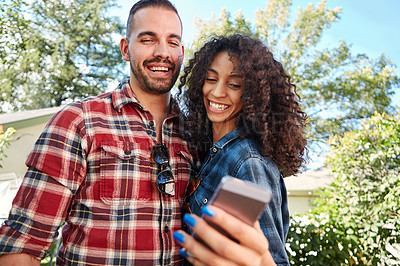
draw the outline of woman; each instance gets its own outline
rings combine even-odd
[[[192,214],[184,216],[184,220],[196,234],[201,235],[200,228],[205,226],[202,220],[195,216],[204,213],[211,219],[218,219],[226,215],[215,207],[203,207],[211,197],[221,178],[227,175],[254,182],[267,189],[272,193],[272,200],[260,217],[259,224],[269,243],[269,250],[275,262],[281,265],[289,265],[285,244],[289,221],[286,191],[282,175],[291,175],[297,173],[305,159],[306,143],[303,132],[306,115],[299,107],[299,98],[289,77],[280,63],[275,60],[271,52],[259,41],[243,35],[236,34],[226,37],[222,36],[214,38],[208,42],[197,52],[184,70],[179,90],[185,85],[187,89],[183,97],[187,108],[187,128],[192,135],[201,155],[205,155],[203,165],[194,186],[185,199],[189,204]],[[205,250],[201,249],[189,235],[180,231],[175,235],[182,244],[188,252],[183,255],[194,254],[189,258],[189,262],[198,262],[194,257],[198,259],[203,258]],[[243,246],[251,247],[259,244],[261,239],[249,241],[244,235],[238,242]],[[237,252],[238,260],[246,258]],[[251,230],[243,225],[244,230]],[[204,238],[208,238],[204,232]]]

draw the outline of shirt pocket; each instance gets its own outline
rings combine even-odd
[[[153,169],[151,161],[151,151],[146,149],[141,149],[137,143],[127,142],[112,142],[102,143],[101,147],[100,170],[100,198],[105,203],[115,205],[120,205],[144,203],[150,199],[156,188],[151,179]]]

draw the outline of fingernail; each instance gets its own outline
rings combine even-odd
[[[179,250],[179,252],[184,258],[188,258],[188,254],[186,253],[186,249],[183,248]]]
[[[202,206],[201,212],[206,215],[210,217],[213,217],[215,215],[215,211],[212,209],[206,206],[204,206],[203,208]]]
[[[194,227],[196,223],[195,219],[189,214],[185,214],[183,218],[183,221],[191,227]]]
[[[185,240],[184,234],[183,236],[180,232],[176,231],[177,232],[174,232],[173,236],[175,240],[176,240],[181,244],[183,244]]]

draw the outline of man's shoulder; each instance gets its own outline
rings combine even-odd
[[[111,103],[111,100],[109,100],[111,92],[107,92],[96,96],[92,96],[70,103],[66,105],[59,111],[53,116],[49,123],[52,124],[66,123],[69,124],[75,123],[79,123],[79,121],[84,120],[85,113],[91,113],[95,114],[96,113],[103,112],[108,109]]]
[[[106,92],[95,96],[90,96],[80,100],[74,102],[66,106],[63,110],[64,111],[68,111],[73,110],[77,111],[79,110],[84,113],[86,112],[95,111],[99,111],[112,105],[112,92]]]

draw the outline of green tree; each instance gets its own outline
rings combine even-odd
[[[341,8],[327,8],[324,0],[314,6],[311,2],[305,9],[298,8],[297,16],[293,15],[292,0],[268,0],[264,10],[259,9],[255,12],[254,25],[244,18],[239,10],[233,19],[224,8],[219,18],[214,17],[208,20],[196,20],[198,34],[190,52],[186,52],[190,57],[202,44],[206,40],[216,34],[229,34],[233,32],[240,32],[251,35],[261,40],[267,45],[291,76],[302,99],[302,104],[310,118],[308,137],[312,142],[327,141],[331,135],[339,134],[359,126],[361,121],[372,116],[375,111],[392,113],[394,111],[391,100],[395,87],[400,84],[400,80],[395,71],[395,66],[383,55],[376,59],[371,59],[365,54],[352,55],[348,44],[342,41],[338,47],[321,49],[318,45],[325,30],[340,19]]]
[[[22,109],[31,109],[55,106],[84,97],[97,94],[104,91],[111,80],[120,78],[122,66],[122,62],[118,45],[113,38],[115,34],[121,34],[123,28],[118,18],[107,16],[107,10],[115,5],[113,0],[81,0],[77,1],[35,0],[28,5],[24,2],[19,0],[13,0],[1,3],[1,23],[4,27],[0,35],[1,43],[7,49],[1,54],[0,69],[0,77],[2,84],[0,91],[0,108],[13,110]]]
[[[7,70],[16,63],[15,59],[22,55],[29,45],[24,39],[29,36],[28,26],[30,22],[22,13],[22,10],[26,8],[26,3],[21,0],[16,0],[14,1],[1,1],[0,4],[0,78],[2,85],[0,88],[0,113],[3,108],[12,106],[13,102],[13,96],[15,93],[10,85],[11,83],[15,82],[14,78],[16,74],[12,73],[8,76],[4,75]]]
[[[0,168],[2,168],[3,167],[1,163],[2,159],[7,156],[6,155],[4,151],[4,149],[10,145],[10,140],[11,142],[12,138],[16,131],[14,128],[8,128],[5,132],[2,125],[0,125]]]
[[[396,258],[392,252],[394,243],[400,244],[400,170],[400,113],[393,115],[381,115],[376,113],[357,130],[346,132],[343,137],[336,136],[331,138],[332,150],[327,162],[332,168],[335,180],[328,188],[322,190],[314,208],[309,214],[295,217],[292,222],[287,241],[292,262],[296,265],[352,265],[390,265],[390,261],[400,263],[400,257]]]

